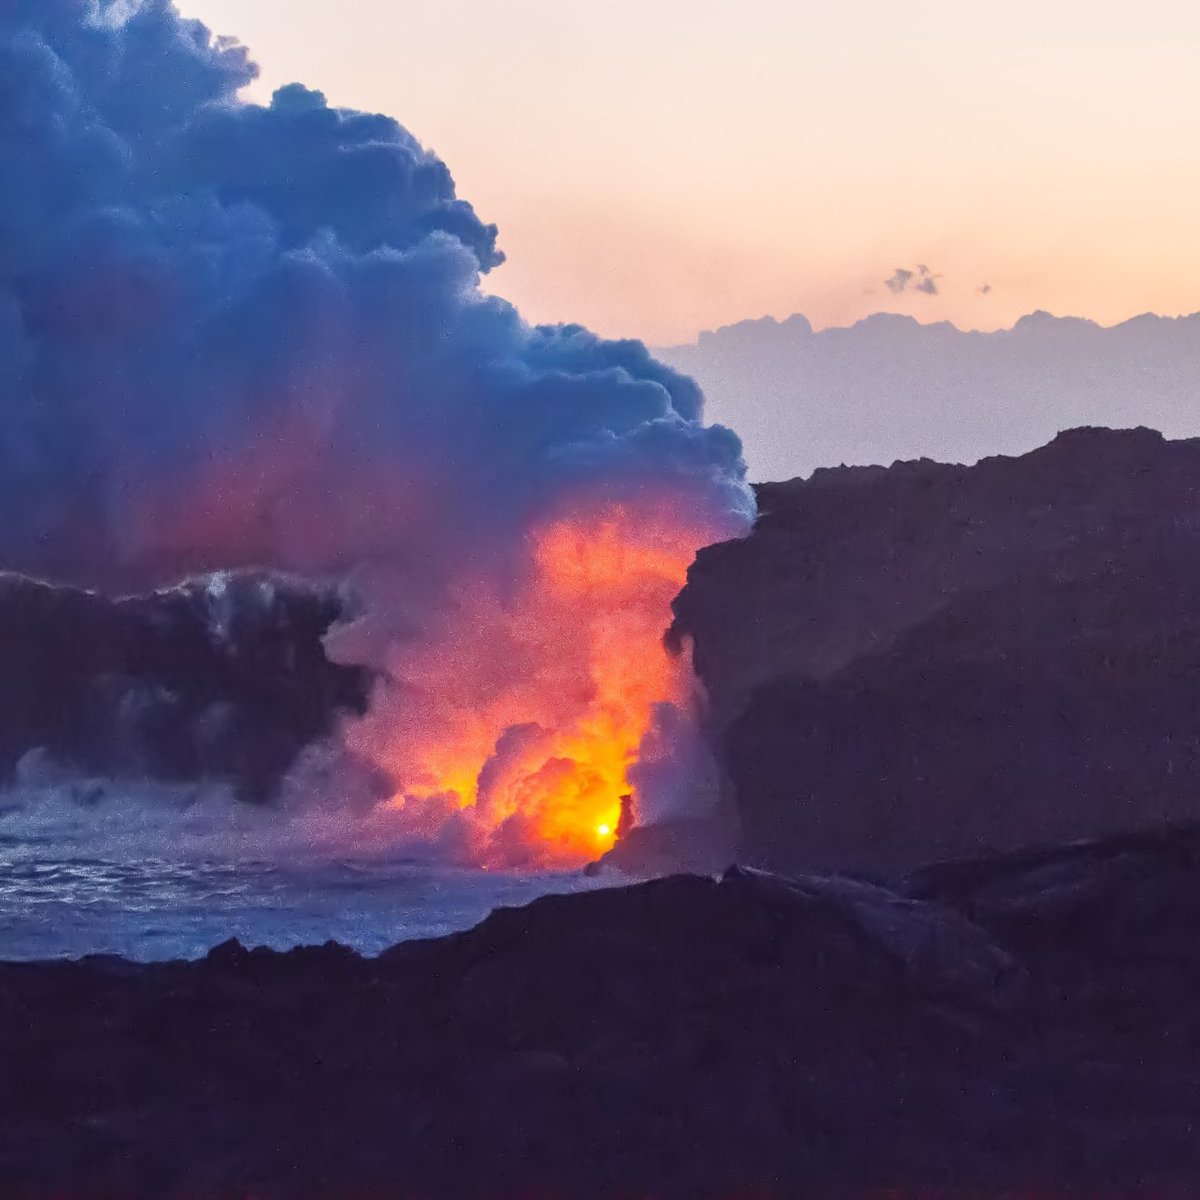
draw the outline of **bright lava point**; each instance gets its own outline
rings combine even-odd
[[[347,731],[352,747],[390,782],[390,799],[378,813],[377,837],[386,842],[426,837],[459,861],[498,867],[569,868],[590,861],[597,839],[611,840],[621,814],[621,797],[642,792],[639,769],[650,747],[659,762],[673,750],[661,742],[660,721],[676,730],[689,724],[695,689],[689,653],[674,654],[663,644],[672,606],[697,548],[713,539],[714,525],[690,512],[692,497],[665,489],[658,495],[644,491],[631,502],[579,502],[531,527],[524,541],[524,555],[504,588],[474,574],[462,580],[453,597],[452,620],[390,664],[395,690],[381,690],[367,716]]]

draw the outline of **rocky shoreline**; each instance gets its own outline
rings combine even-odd
[[[280,953],[223,944],[198,961],[139,965],[112,958],[0,966],[0,1194],[13,1200],[398,1197],[661,1197],[934,1195],[1185,1195],[1200,1166],[1194,1131],[1200,1107],[1200,830],[1179,828],[1045,850],[939,864],[887,882],[814,875],[790,880],[736,867],[721,876],[680,876],[502,909],[465,934],[400,945],[371,960],[335,944]]]

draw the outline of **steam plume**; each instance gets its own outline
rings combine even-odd
[[[364,727],[347,735],[348,748],[383,773],[396,811],[427,811],[429,830],[465,825],[472,856],[521,857],[495,848],[520,835],[521,823],[571,791],[583,821],[599,810],[578,775],[547,791],[546,772],[567,776],[608,737],[626,759],[633,730],[610,728],[624,709],[639,719],[687,692],[665,665],[634,681],[616,643],[636,639],[640,657],[697,545],[742,530],[753,508],[735,435],[702,423],[699,390],[632,341],[607,342],[578,327],[529,327],[509,304],[479,292],[479,277],[501,261],[496,232],[457,196],[447,167],[390,118],[330,108],[320,93],[292,84],[261,108],[236,98],[256,70],[243,47],[181,17],[167,0],[8,0],[0,15],[0,565],[115,590],[151,586],[208,569],[262,566],[352,580],[365,604],[362,621],[342,635],[336,653],[384,668],[390,678]],[[565,848],[577,833],[550,831]]]

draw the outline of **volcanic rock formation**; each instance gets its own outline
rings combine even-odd
[[[0,774],[9,777],[30,752],[39,751],[58,765],[84,775],[230,781],[246,800],[267,799],[304,745],[330,732],[339,715],[364,712],[372,679],[365,669],[330,663],[321,639],[344,610],[338,592],[264,575],[217,576],[146,595],[118,599],[0,574]]]
[[[695,639],[695,663],[711,697],[714,734],[742,825],[742,859],[781,868],[821,866],[886,869],[953,854],[1124,830],[1200,816],[1200,716],[1195,683],[1200,642],[1200,441],[1166,441],[1154,431],[1078,429],[1021,458],[989,458],[970,468],[921,461],[880,468],[819,470],[809,479],[758,487],[761,515],[751,537],[702,550],[677,601],[673,636]]]
[[[883,886],[827,877],[785,879],[733,868],[720,881],[690,875],[499,910],[467,934],[402,945],[369,960],[334,944],[282,954],[225,943],[199,962],[134,965],[115,958],[0,966],[0,1190],[11,1200],[212,1197],[302,1200],[342,1196],[510,1197],[988,1195],[1184,1196],[1197,1176],[1200,1054],[1200,832],[1179,830],[1043,852],[941,864]]]

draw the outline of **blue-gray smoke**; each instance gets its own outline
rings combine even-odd
[[[693,383],[652,359],[641,343],[605,341],[578,327],[529,327],[508,303],[480,294],[478,277],[501,261],[496,231],[456,196],[448,168],[391,118],[329,108],[321,94],[292,84],[264,108],[236,98],[256,70],[243,47],[181,17],[167,0],[4,0],[0,5],[0,565],[112,588],[144,587],[186,572],[251,564],[331,574],[380,560],[435,577],[456,554],[501,557],[530,517],[579,485],[616,498],[663,484],[732,529],[752,511],[737,437],[701,424],[701,397]]]

